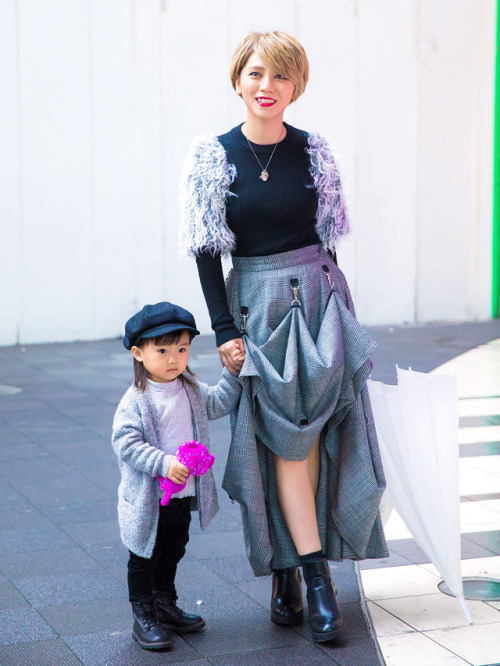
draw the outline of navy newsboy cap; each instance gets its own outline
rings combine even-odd
[[[125,327],[125,335],[123,339],[123,343],[126,348],[130,350],[140,339],[154,337],[179,330],[186,330],[191,332],[195,335],[199,334],[196,325],[194,317],[190,312],[179,306],[168,302],[162,302],[152,305],[146,305],[136,314],[127,321]]]

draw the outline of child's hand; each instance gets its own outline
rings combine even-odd
[[[232,373],[238,373],[241,369],[241,364],[237,369],[237,363],[243,362],[245,357],[245,350],[243,341],[240,337],[239,339],[231,340],[223,344],[218,347],[219,354],[223,365]]]
[[[242,351],[238,346],[231,354],[232,360],[232,364],[233,368],[230,370],[232,374],[239,374],[243,365],[245,358],[245,352],[244,347]]]
[[[244,356],[240,356],[239,358],[234,358],[233,361],[234,371],[230,371],[232,372],[232,374],[238,375],[240,372],[242,368],[244,361]]]
[[[170,464],[167,474],[167,478],[176,483],[179,484],[185,483],[189,474],[189,469],[184,465],[178,461],[176,457],[173,457]]]

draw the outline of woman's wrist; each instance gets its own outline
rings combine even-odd
[[[241,333],[234,324],[231,327],[225,328],[221,330],[215,331],[216,342],[216,346],[219,347],[229,341],[241,338]]]

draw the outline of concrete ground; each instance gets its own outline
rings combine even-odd
[[[144,652],[130,639],[131,617],[126,591],[126,550],[120,542],[116,517],[117,462],[110,444],[111,421],[117,404],[131,380],[131,359],[118,340],[99,342],[0,348],[0,664],[121,664],[187,663],[196,666],[206,664],[332,664],[362,666],[384,663],[370,629],[371,620],[364,610],[364,594],[359,590],[357,568],[350,562],[331,565],[347,621],[345,638],[337,643],[313,644],[307,624],[298,628],[275,627],[269,620],[270,578],[255,579],[246,559],[238,507],[220,490],[221,511],[204,534],[193,519],[190,542],[179,572],[180,603],[188,610],[200,612],[208,622],[204,631],[176,639],[173,651],[161,653]],[[425,372],[478,345],[500,337],[500,321],[472,324],[370,329],[379,346],[375,352],[373,378],[395,384],[394,363]],[[191,368],[205,381],[216,383],[220,368],[212,336],[202,336],[193,343]],[[212,447],[216,456],[215,475],[220,487],[229,437],[227,419],[212,423]],[[404,555],[412,563],[410,550]]]

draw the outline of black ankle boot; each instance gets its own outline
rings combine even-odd
[[[143,649],[160,650],[172,647],[172,636],[170,632],[159,623],[156,617],[152,603],[136,602],[131,602],[134,619],[134,624],[132,634],[133,639],[138,642]]]
[[[323,558],[303,562],[303,572],[305,581],[307,585],[307,598],[309,610],[309,617],[313,639],[318,642],[323,642],[339,637],[344,623],[342,613],[337,600],[336,591],[332,581],[327,560]]]
[[[162,626],[177,633],[186,633],[195,631],[205,626],[205,622],[201,616],[193,614],[187,614],[176,605],[177,595],[164,592],[157,591],[155,594],[154,604],[157,617]]]
[[[302,579],[298,567],[294,566],[286,569],[273,570],[271,609],[271,619],[275,624],[288,625],[292,625],[301,624],[303,620],[303,604],[301,583]]]

